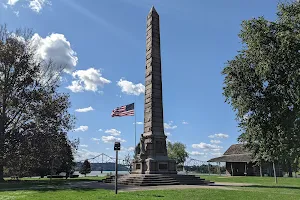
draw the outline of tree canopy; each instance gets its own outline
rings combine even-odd
[[[82,165],[80,169],[79,173],[85,175],[85,177],[87,173],[88,175],[91,171],[91,165],[89,161],[87,160],[85,160]]]
[[[168,157],[171,159],[175,160],[177,165],[183,165],[186,160],[187,157],[188,159],[188,153],[186,151],[186,146],[183,144],[179,142],[176,142],[174,143],[169,142],[167,143]]]
[[[69,165],[73,159],[73,152],[76,148],[76,143],[69,141],[67,137],[67,132],[73,128],[74,118],[68,111],[70,104],[68,95],[58,92],[60,73],[64,68],[64,66],[56,66],[52,61],[41,61],[36,59],[36,52],[31,43],[31,32],[27,30],[18,30],[14,32],[9,32],[5,26],[0,26],[0,180],[3,180],[3,166],[12,173],[18,175],[22,175],[46,168],[45,171],[49,170],[54,158],[58,169],[62,165]]]
[[[225,75],[224,88],[224,94],[226,101],[231,105],[235,112],[242,133],[239,138],[239,142],[244,142],[246,146],[253,152],[254,159],[259,161],[284,162],[293,163],[299,160],[300,152],[300,62],[300,3],[297,2],[281,4],[278,6],[277,21],[270,21],[262,17],[247,20],[242,22],[242,29],[239,35],[243,44],[243,48],[238,53],[233,60],[228,61],[227,66],[223,69],[222,74]]]

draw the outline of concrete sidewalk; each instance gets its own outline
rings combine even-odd
[[[236,187],[247,186],[258,185],[256,184],[235,183],[225,183],[221,182],[223,183],[216,183],[209,185],[175,185],[155,186],[146,186],[148,187],[138,186],[118,185],[118,189],[123,192],[128,191],[136,191],[157,190],[168,190],[187,189],[204,189],[202,188],[211,189],[219,189],[230,190],[234,190],[236,189],[232,187]],[[82,188],[99,189],[114,190],[115,186],[112,184],[98,182],[92,181],[94,182],[79,182],[70,184],[70,188]]]

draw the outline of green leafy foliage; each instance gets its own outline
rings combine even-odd
[[[80,170],[79,173],[84,175],[87,176],[85,175],[91,172],[91,165],[89,161],[87,160],[85,160],[82,165]]]
[[[239,35],[244,45],[233,60],[228,61],[227,66],[223,69],[222,74],[225,75],[224,88],[224,95],[226,98],[226,102],[230,103],[236,114],[242,133],[239,138],[239,142],[244,142],[246,146],[253,152],[254,159],[274,162],[289,163],[293,163],[299,159],[300,151],[300,80],[300,3],[298,2],[279,4],[277,14],[278,18],[275,22],[269,21],[262,17],[247,20],[242,22],[242,29]]]
[[[189,157],[187,152],[186,151],[186,146],[183,144],[179,142],[175,142],[175,143],[168,142],[167,145],[168,157],[171,159],[175,160],[177,165],[179,165],[183,166],[183,164],[186,160]]]
[[[12,32],[8,31],[6,26],[0,26],[0,180],[3,180],[3,168],[5,167],[7,173],[11,175],[30,175],[35,172],[43,173],[48,173],[51,168],[58,169],[62,167],[69,170],[73,165],[73,153],[76,148],[76,144],[67,138],[67,132],[73,128],[74,121],[74,117],[70,115],[68,111],[70,104],[68,94],[58,93],[60,73],[64,68],[64,66],[56,66],[54,62],[38,61],[35,55],[36,51],[31,44],[31,32],[27,30],[23,31],[19,30]]]

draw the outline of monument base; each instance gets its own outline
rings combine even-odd
[[[138,160],[133,161],[132,175],[133,174],[177,174],[176,167],[176,162],[173,160],[165,159],[167,160],[157,160],[150,158],[149,158],[142,161],[136,161]]]
[[[118,180],[118,184],[123,185],[144,186],[152,186],[171,185],[213,185],[214,183],[207,180],[205,180],[197,176],[191,175],[166,174],[127,174],[125,175],[119,175]],[[104,183],[113,183],[115,182],[115,178],[116,177],[112,176],[103,180]]]

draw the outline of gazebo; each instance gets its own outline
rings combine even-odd
[[[264,163],[259,166],[254,162],[253,163],[251,153],[244,148],[243,144],[234,144],[229,147],[223,155],[223,156],[210,159],[208,162],[218,162],[216,163],[225,162],[226,164],[226,174],[232,176],[262,176],[264,175],[273,176],[273,174],[272,163]],[[276,166],[276,172],[277,176],[282,176],[282,170],[280,166]]]

